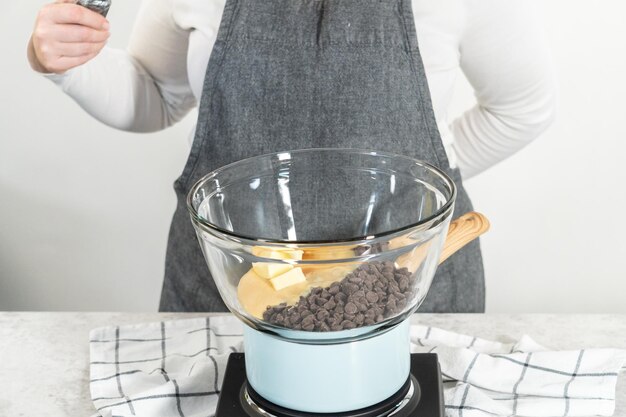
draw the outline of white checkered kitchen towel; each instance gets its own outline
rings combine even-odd
[[[446,415],[455,417],[520,416],[571,416],[612,415],[614,408],[617,377],[626,359],[626,352],[612,349],[593,349],[573,351],[548,351],[525,336],[517,344],[504,344],[449,332],[439,329],[416,325],[411,327],[412,351],[417,352],[434,352],[438,354],[445,382]],[[90,335],[91,395],[99,416],[192,417],[213,416],[229,353],[242,350],[241,323],[232,316],[214,316],[210,318],[189,319],[139,325],[94,329]]]

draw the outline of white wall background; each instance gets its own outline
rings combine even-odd
[[[158,305],[167,232],[175,203],[171,184],[182,169],[188,150],[186,140],[196,115],[160,134],[136,135],[111,130],[91,119],[49,82],[31,72],[23,54],[36,13],[44,0],[3,3],[0,23],[0,310],[94,310],[155,311]],[[622,208],[626,206],[626,104],[626,1],[604,0],[600,9],[583,0],[550,0],[539,3],[559,71],[561,104],[557,122],[543,137],[509,160],[467,183],[476,208],[491,217],[493,229],[483,240],[487,279],[487,312],[625,312],[626,274],[626,223],[620,220]],[[124,47],[139,1],[116,1],[110,13],[113,46]],[[470,87],[460,84],[453,108],[457,114],[473,102]]]

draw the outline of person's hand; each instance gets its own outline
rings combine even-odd
[[[58,0],[54,3],[46,5],[39,11],[31,38],[28,47],[28,57],[31,67],[38,72],[59,74],[90,61],[100,52],[105,45],[110,35],[108,20],[99,14],[79,5],[74,4],[74,0]]]

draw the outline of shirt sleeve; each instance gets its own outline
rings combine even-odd
[[[453,146],[462,175],[467,178],[479,173],[516,152],[540,135],[551,123],[555,115],[556,99],[556,83],[552,61],[547,42],[534,10],[527,0],[466,0],[467,25],[460,40],[461,68],[475,91],[477,104],[453,122],[451,128],[454,138]]]
[[[101,122],[118,129],[136,132],[151,132],[163,129],[179,121],[197,104],[190,87],[187,72],[187,56],[189,31],[176,26],[172,10],[173,0],[144,0],[138,15],[127,50],[120,50],[106,47],[96,58],[82,66],[73,69],[61,75],[47,75],[51,80],[57,84],[86,111]]]

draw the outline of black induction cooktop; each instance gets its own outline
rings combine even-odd
[[[378,404],[363,409],[342,413],[309,413],[286,409],[269,402],[256,393],[247,383],[245,373],[245,359],[243,353],[232,353],[229,358],[218,404],[216,417],[367,417],[443,417],[444,413],[442,379],[436,354],[411,354],[411,375],[401,389],[390,398]]]

